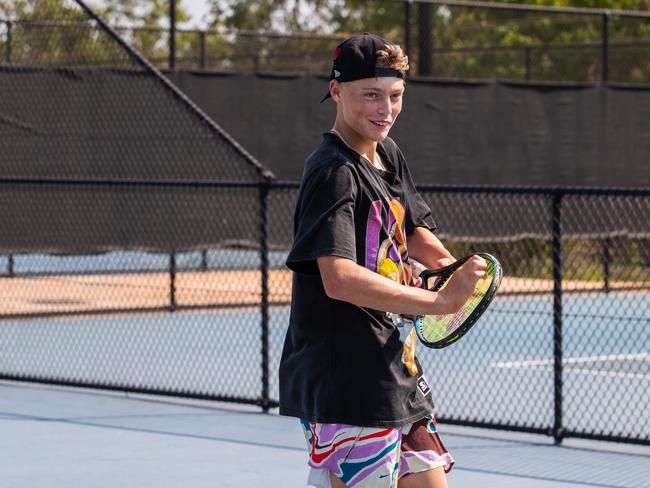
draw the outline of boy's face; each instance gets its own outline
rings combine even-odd
[[[342,83],[333,80],[332,92],[338,107],[339,117],[343,116],[343,121],[363,139],[381,142],[387,137],[390,130],[402,108],[402,99],[404,91],[404,81],[396,77],[382,77],[378,78],[370,78]]]

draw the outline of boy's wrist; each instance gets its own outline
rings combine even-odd
[[[437,269],[442,268],[449,265],[453,263],[455,261],[451,258],[447,257],[444,257],[439,259],[434,262],[434,268],[432,269]]]

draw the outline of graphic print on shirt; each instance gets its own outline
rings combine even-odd
[[[377,200],[371,203],[366,228],[366,268],[394,281],[408,286],[412,280],[412,273],[408,255],[404,222],[405,212],[404,208],[397,199],[387,200],[384,202]],[[416,338],[414,328],[406,327],[404,317],[398,314],[387,312],[387,316],[399,330],[403,346],[402,361],[411,376],[417,376],[418,370],[415,359]]]

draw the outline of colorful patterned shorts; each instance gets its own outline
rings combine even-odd
[[[396,488],[398,479],[407,474],[420,472],[443,466],[448,473],[455,462],[444,446],[437,432],[435,419],[432,415],[410,425],[398,429],[360,427],[342,424],[324,424],[300,420],[308,444],[310,473],[307,485],[319,488],[330,488],[329,472],[340,478],[348,488]]]

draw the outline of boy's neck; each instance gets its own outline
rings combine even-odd
[[[344,142],[359,154],[372,162],[375,160],[377,142],[369,139],[362,138],[346,124],[342,124],[337,120],[334,125],[333,130],[336,133],[344,140]]]

